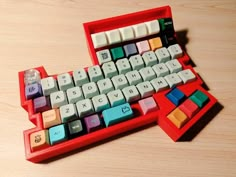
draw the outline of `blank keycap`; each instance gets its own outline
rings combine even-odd
[[[99,65],[95,65],[95,66],[88,67],[88,74],[91,82],[96,82],[101,79],[103,79],[103,75],[101,69]]]
[[[158,77],[160,78],[156,78],[152,80],[151,79],[151,83],[157,93],[158,92],[165,90],[169,88],[169,86],[165,79],[162,77]]]
[[[112,83],[110,79],[109,78],[105,78],[107,79],[99,80],[97,83],[98,87],[101,94],[105,94],[113,90],[114,90],[113,84]]]
[[[132,44],[128,44],[123,46],[126,57],[129,57],[138,53],[136,46],[134,43],[130,43]]]
[[[143,53],[142,57],[143,57],[144,62],[146,66],[152,66],[156,64],[157,64],[157,58],[154,52],[153,51],[150,51]]]
[[[175,110],[170,113],[167,117],[177,128],[181,128],[188,120],[188,118],[185,113],[178,108],[175,109]]]
[[[42,97],[35,98],[33,101],[34,109],[34,113],[43,112],[48,110],[51,109],[50,101],[49,97],[42,96]]]
[[[199,110],[198,106],[192,101],[189,99],[188,99],[182,103],[179,107],[179,109],[183,111],[188,117],[188,118],[192,118]]]
[[[176,73],[182,70],[182,66],[177,59],[172,59],[174,60],[171,60],[165,63],[168,68],[170,71],[170,73]]]
[[[173,73],[164,77],[167,82],[168,83],[170,88],[175,87],[173,86],[177,86],[181,84],[182,84],[182,80],[180,78],[176,73]]]
[[[108,40],[109,45],[110,45],[121,42],[121,38],[120,33],[118,29],[114,29],[114,30],[107,31],[105,32]]]
[[[65,128],[65,125],[63,124],[59,125],[58,125],[50,128],[49,130],[50,144],[52,145],[57,144],[66,140],[67,140],[67,136]]]
[[[92,102],[94,107],[95,112],[99,112],[109,108],[110,106],[106,95],[104,94],[100,94],[102,95],[98,95],[92,98]]]
[[[64,91],[74,86],[72,79],[69,73],[63,73],[65,74],[61,74],[57,76],[58,83],[59,87],[60,90]]]
[[[196,78],[196,77],[190,69],[188,69],[178,72],[178,76],[182,79],[184,83],[186,83],[194,81]]]
[[[94,111],[92,103],[90,99],[86,99],[79,101],[76,103],[76,107],[78,112],[79,117],[83,117],[91,114],[95,112]]]
[[[103,50],[96,52],[97,57],[100,65],[102,65],[104,63],[108,62],[112,60],[110,53],[111,52],[107,49]]]
[[[140,23],[132,26],[134,30],[135,37],[136,39],[139,38],[147,36],[148,32],[147,34],[147,29],[145,24],[144,23]]]
[[[119,72],[119,74],[124,74],[130,71],[131,71],[131,67],[127,58],[123,58],[125,59],[121,59],[116,62],[116,65]]]
[[[150,82],[149,81],[145,81],[147,82],[144,82],[137,84],[137,87],[139,92],[141,96],[141,98],[144,98],[152,95],[153,93],[154,95],[154,90]]]
[[[177,88],[175,88],[169,92],[166,96],[171,102],[177,106],[184,100],[185,96],[183,92]]]
[[[114,62],[111,61],[111,62],[104,63],[102,66],[102,68],[105,78],[110,78],[118,74],[116,67],[114,63]]]
[[[122,41],[134,40],[133,39],[135,38],[133,28],[130,26],[126,26],[128,27],[119,28],[121,35]]]
[[[170,60],[171,58],[169,53],[167,49],[168,48],[162,47],[164,48],[160,48],[156,50],[155,49],[155,53],[158,59],[159,63],[164,63]]]
[[[108,42],[106,36],[104,32],[101,32],[93,34],[91,36],[93,42],[94,48],[99,48],[105,46],[109,45],[108,44]]]
[[[91,83],[84,84],[82,87],[83,93],[85,98],[91,98],[99,94],[97,86],[95,82],[89,82]]]
[[[43,95],[41,85],[38,83],[33,83],[35,84],[26,85],[25,90],[25,95],[27,100],[39,97]]]
[[[159,109],[154,99],[152,98],[154,97],[149,97],[144,99],[143,99],[138,102],[144,115],[148,113]]]
[[[43,123],[44,128],[48,128],[56,125],[61,124],[61,120],[60,116],[59,109],[53,109],[46,111],[42,113],[42,117]]]
[[[24,84],[27,85],[33,84],[36,83],[40,83],[41,79],[40,72],[38,70],[34,69],[28,69],[30,70],[26,70],[24,73]]]
[[[149,44],[147,40],[143,40],[145,41],[141,41],[136,43],[139,53],[140,54],[144,54],[142,53],[146,52],[150,50],[150,48]]]
[[[76,86],[82,86],[84,84],[88,83],[89,81],[87,74],[84,69],[77,69],[79,70],[75,70],[73,73],[73,75],[74,81]]]
[[[168,50],[172,58],[173,59],[182,57],[183,53],[183,52],[181,48],[178,44],[175,44],[170,46],[169,45]]]
[[[152,68],[156,74],[158,78],[159,77],[163,77],[169,74],[169,70],[164,63],[161,63],[154,65]]]
[[[86,127],[88,133],[93,132],[102,128],[102,124],[100,119],[98,115],[96,114],[89,116],[84,118],[84,120]]]
[[[193,101],[194,103],[198,105],[198,107],[202,108],[204,105],[208,100],[208,96],[206,94],[199,90],[197,90],[197,91],[192,94],[194,95],[191,95],[189,99]]]
[[[116,90],[112,91],[107,94],[111,107],[117,106],[122,104],[125,103],[125,99],[121,91],[122,90]]]
[[[140,95],[136,87],[132,85],[133,86],[129,86],[122,89],[122,91],[126,99],[126,102],[130,102],[128,103],[136,101],[140,99]]]
[[[60,91],[56,91],[58,92],[51,93],[50,96],[51,104],[52,108],[57,108],[66,104],[67,104],[67,99],[65,93],[66,92]]]
[[[124,52],[122,48],[123,47],[115,47],[117,48],[112,48],[111,51],[112,56],[113,60],[118,60],[116,59],[124,58],[125,57]]]
[[[118,123],[129,119],[133,116],[133,112],[129,104],[127,103],[111,108],[108,109],[103,111],[102,113],[103,117],[106,127],[113,125]]]
[[[147,26],[148,35],[156,34],[160,32],[160,28],[158,20],[153,20],[151,21],[145,22],[146,28]]]
[[[74,104],[66,104],[68,105],[61,106],[59,110],[60,110],[60,114],[62,122],[63,123],[64,123],[68,122],[77,118],[77,111]]]
[[[41,130],[30,134],[30,143],[31,149],[33,152],[39,150],[46,148],[50,145],[48,135],[48,130]]]
[[[41,81],[42,90],[44,95],[46,96],[50,95],[53,91],[54,92],[58,91],[58,87],[56,81],[53,77],[46,77],[48,78],[43,78]]]
[[[139,55],[133,55],[135,56],[131,56],[129,60],[133,70],[138,70],[144,67],[144,63],[142,57]]]
[[[80,87],[74,87],[69,89],[68,89],[66,93],[67,93],[67,96],[69,103],[75,103],[80,100],[84,99],[82,91]]]
[[[152,68],[151,67],[148,67],[140,69],[140,71],[139,71],[144,81],[149,81],[155,78],[156,78],[156,76]]]
[[[123,75],[125,74],[120,74],[122,75],[115,76],[112,78],[112,82],[116,90],[117,89],[122,89],[127,86],[128,86],[128,82],[125,76]]]
[[[162,47],[162,42],[160,37],[155,37],[157,38],[153,38],[149,40],[150,47],[153,52],[155,50]]]

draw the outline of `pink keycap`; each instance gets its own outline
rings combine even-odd
[[[149,112],[151,112],[159,109],[154,99],[152,98],[154,97],[149,97],[144,99],[143,99],[139,101],[139,104],[142,110],[144,115],[148,113]]]
[[[145,52],[150,50],[150,48],[149,44],[147,40],[139,42],[136,43],[139,53],[142,54]]]

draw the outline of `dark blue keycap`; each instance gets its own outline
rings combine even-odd
[[[134,43],[130,44],[128,44],[123,46],[125,53],[126,57],[129,57],[138,53],[137,50],[137,49]]]
[[[166,95],[169,100],[174,104],[177,106],[183,101],[185,96],[184,93],[177,88],[174,88],[173,90]]]
[[[42,93],[42,89],[40,84],[38,83],[33,83],[35,84],[27,85],[25,88],[25,95],[27,100],[39,97],[43,95]]]
[[[35,98],[33,101],[34,107],[34,111],[35,113],[47,111],[47,110],[51,109],[50,102],[50,101],[49,97],[42,96],[42,97]]]

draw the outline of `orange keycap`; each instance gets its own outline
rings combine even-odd
[[[56,125],[61,124],[61,120],[60,116],[59,109],[53,109],[46,111],[42,113],[42,116],[44,128],[48,128],[53,126]]]
[[[162,47],[162,43],[160,37],[155,37],[157,38],[150,39],[149,42],[152,52],[153,51],[157,49]]]
[[[39,150],[45,148],[49,146],[48,131],[49,130],[40,130],[42,131],[35,132],[31,134],[30,135],[30,140],[31,150],[34,151]]]
[[[177,128],[181,128],[188,120],[188,118],[185,113],[178,108],[177,108],[171,112],[167,117]]]

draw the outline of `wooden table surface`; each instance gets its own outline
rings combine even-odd
[[[198,177],[202,176],[225,177],[236,176],[236,69],[236,0],[196,1],[183,0],[179,1],[131,0],[102,0],[0,0],[0,107],[1,123],[0,130],[1,134],[0,153],[0,177],[29,177],[33,176],[44,177],[60,177],[64,176],[75,177],[100,176],[104,177],[119,176],[125,177],[164,176],[177,176]],[[69,71],[92,65],[87,49],[82,23],[151,8],[158,7],[164,5],[171,5],[176,31],[181,31],[180,35],[187,42],[185,46],[195,65],[195,69],[207,84],[209,90],[219,101],[222,106],[217,108],[218,113],[214,117],[191,141],[174,143],[158,126],[151,126],[93,147],[63,157],[43,164],[34,164],[25,160],[23,138],[22,131],[34,126],[28,121],[27,113],[21,108],[20,103],[18,83],[18,72],[26,69],[43,65],[50,75]]]

